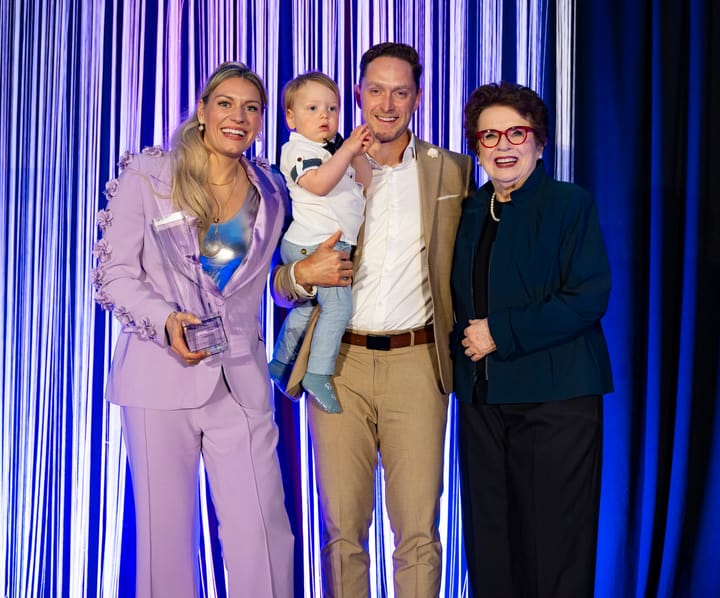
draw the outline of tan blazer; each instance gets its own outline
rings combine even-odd
[[[453,323],[453,312],[451,300],[450,275],[456,233],[461,213],[461,202],[474,191],[473,165],[470,157],[446,150],[416,139],[416,152],[426,248],[425,256],[428,261],[429,282],[433,308],[433,319],[439,370],[438,375],[440,386],[445,393],[452,392],[452,365],[450,355],[450,333]],[[312,317],[289,380],[286,394],[298,398],[302,393],[300,382],[305,372],[314,327],[319,311],[319,306]],[[288,305],[302,301],[297,295],[290,280],[288,266],[280,266],[275,271],[273,283],[273,294],[279,304]],[[361,228],[354,260],[356,266],[362,258],[364,232]]]

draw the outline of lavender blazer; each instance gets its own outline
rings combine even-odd
[[[99,266],[93,272],[97,302],[105,309],[111,310],[122,326],[114,354],[105,397],[117,405],[162,409],[196,408],[208,400],[223,371],[233,396],[243,406],[258,409],[272,409],[264,340],[259,317],[262,297],[272,257],[283,229],[288,205],[286,189],[281,177],[271,172],[268,165],[241,158],[241,162],[261,198],[248,254],[221,293],[211,278],[201,271],[200,286],[223,319],[229,346],[225,352],[207,358],[195,366],[187,366],[171,351],[165,333],[165,323],[169,314],[177,309],[163,256],[152,228],[153,219],[173,212],[171,197],[171,157],[157,148],[148,148],[138,155],[125,155],[121,161],[122,174],[107,183],[108,208],[99,212],[98,221],[104,235],[93,250]]]

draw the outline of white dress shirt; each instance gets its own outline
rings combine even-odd
[[[422,327],[432,321],[432,304],[429,286],[426,250],[423,232],[420,193],[415,146],[415,138],[413,134],[400,163],[394,166],[378,165],[371,158],[373,179],[367,193],[362,256],[358,269],[355,273],[352,286],[354,310],[348,327],[355,330],[379,332],[399,331]]]

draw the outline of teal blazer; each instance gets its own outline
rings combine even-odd
[[[613,392],[608,350],[600,321],[607,308],[611,283],[609,264],[595,203],[589,193],[574,184],[556,181],[546,175],[542,161],[538,161],[537,167],[522,187],[511,194],[511,202],[504,206],[490,260],[488,300],[488,325],[497,348],[486,360],[488,384],[488,402],[492,404],[542,402]],[[473,261],[489,208],[492,186],[488,182],[464,202],[455,247],[451,280],[455,320],[452,338],[455,394],[462,401],[472,401],[476,365],[465,354],[461,342],[469,320],[476,318],[473,297]]]

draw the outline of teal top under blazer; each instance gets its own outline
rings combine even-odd
[[[608,256],[599,223],[596,204],[588,192],[574,184],[554,180],[546,175],[542,161],[538,161],[537,167],[522,187],[511,194],[511,202],[504,205],[491,255],[488,282],[488,325],[497,348],[486,360],[488,383],[488,403],[495,404],[555,401],[579,396],[605,394],[613,390],[609,356],[600,320],[607,308],[611,283]],[[462,401],[472,401],[475,364],[466,356],[460,343],[469,320],[476,318],[473,297],[473,262],[488,211],[493,186],[488,182],[464,202],[455,248],[452,275],[452,287],[455,316],[453,338],[455,394]]]

